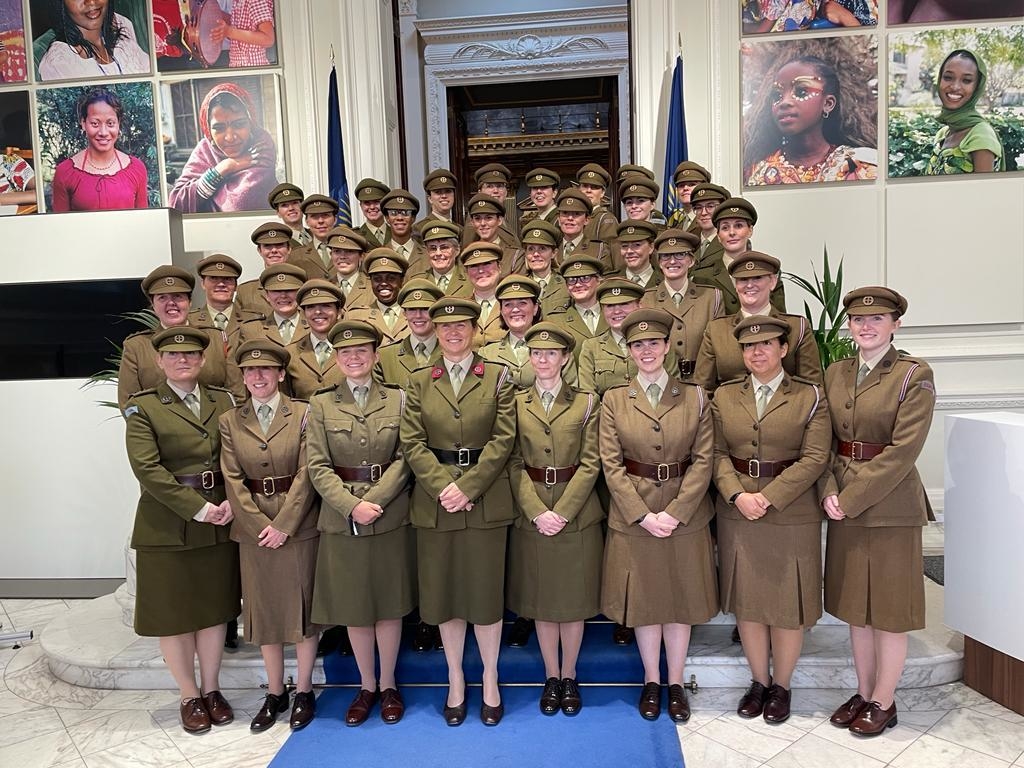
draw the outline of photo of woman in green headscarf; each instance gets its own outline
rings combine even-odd
[[[935,136],[933,150],[924,174],[931,175],[990,172],[1003,170],[1003,150],[995,129],[977,110],[976,106],[984,91],[988,72],[980,57],[967,49],[956,49],[946,56],[939,69],[937,89],[942,108],[937,119],[942,125]]]

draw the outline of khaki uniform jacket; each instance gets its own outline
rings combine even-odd
[[[716,236],[711,242],[704,254],[689,271],[689,279],[696,283],[718,288],[722,291],[725,304],[725,314],[730,315],[740,311],[740,306],[734,282],[724,262],[724,247]],[[785,294],[783,281],[781,276],[776,287],[770,294],[770,304],[780,312],[786,312]],[[695,234],[700,235],[699,229]]]
[[[696,371],[693,380],[712,393],[720,383],[738,378],[746,373],[740,345],[732,331],[742,318],[740,313],[712,320],[707,326],[697,359]],[[768,312],[771,317],[785,319],[789,327],[788,350],[782,362],[785,370],[788,374],[819,384],[823,381],[819,352],[813,334],[804,317],[784,314],[773,308]]]
[[[600,451],[604,475],[611,499],[607,526],[622,534],[649,536],[648,532],[636,524],[648,513],[665,511],[680,522],[671,536],[687,535],[703,530],[714,514],[708,494],[713,462],[713,426],[710,405],[702,388],[671,378],[657,409],[653,409],[644,391],[635,378],[629,385],[612,389],[605,393],[600,421]],[[683,476],[662,481],[627,475],[623,458],[652,464],[688,460],[692,461]]]
[[[610,245],[617,237],[617,228],[619,221],[611,211],[603,205],[594,208],[584,228],[584,237],[588,240],[597,240]]]
[[[128,336],[124,341],[118,375],[118,391],[117,396],[119,409],[123,412],[131,396],[143,390],[155,388],[166,380],[165,374],[157,365],[157,353],[150,342],[155,330],[144,330]],[[227,365],[222,337],[219,331],[206,331],[212,340],[205,351],[205,362],[200,371],[199,384],[228,388],[233,393],[239,395],[245,392],[237,367]]]
[[[785,375],[759,420],[756,415],[755,390],[749,375],[723,384],[716,391],[712,406],[715,430],[715,484],[719,491],[716,507],[719,516],[747,520],[728,499],[740,492],[761,492],[772,504],[765,516],[754,522],[758,524],[795,524],[819,522],[824,517],[816,492],[816,483],[828,466],[831,443],[831,427],[824,393],[819,385]],[[797,461],[774,477],[754,478],[735,469],[729,456],[745,460],[756,459],[763,461]]]
[[[371,287],[369,277],[360,270],[356,271],[353,277],[348,278],[352,286],[345,298],[344,311],[347,312],[352,309],[371,306],[377,301]],[[340,287],[341,275],[337,275],[335,280]]]
[[[857,388],[856,377],[860,363],[857,357],[837,361],[827,370],[825,386],[827,392],[835,441],[859,441],[889,444],[881,453],[868,461],[856,461],[833,452],[830,469],[819,482],[819,497],[838,494],[840,507],[847,517],[843,524],[868,527],[891,526],[920,526],[926,524],[928,506],[922,482],[915,464],[929,432],[935,403],[934,375],[927,363],[915,358],[900,355],[895,348],[891,348]]]
[[[385,243],[385,247],[391,248],[408,260],[408,265],[407,274],[414,272],[421,272],[430,268],[429,256],[423,243],[413,237],[401,246],[406,252],[394,247],[391,242]]]
[[[242,322],[248,319],[252,319],[263,316],[262,312],[258,313],[243,309],[236,300],[226,327],[224,331],[217,329],[213,317],[211,317],[206,306],[191,310],[188,315],[188,324],[193,327],[219,331],[224,342],[226,358],[229,362],[233,360],[233,353],[239,343],[239,335]]]
[[[195,417],[190,409],[166,383],[162,382],[155,387],[138,392],[129,400],[126,412],[126,446],[129,463],[140,485],[140,494],[130,546],[137,550],[178,551],[202,548],[229,541],[229,527],[197,522],[192,518],[208,503],[218,505],[226,498],[224,487],[219,485],[207,490],[199,490],[179,483],[174,476],[191,475],[219,469],[221,442],[218,418],[235,407],[230,393],[223,389],[199,385],[200,417]]]
[[[569,306],[564,312],[552,317],[551,321],[557,323],[567,329],[576,338],[576,345],[574,349],[574,356],[578,364],[580,358],[582,345],[584,340],[599,336],[610,329],[599,304],[595,306],[598,316],[598,320],[595,331],[591,332],[589,327],[582,317],[578,308],[574,305]]]
[[[305,428],[308,405],[303,401],[294,401],[282,394],[268,433],[264,436],[251,400],[221,416],[219,422],[222,443],[221,464],[227,494],[234,516],[231,527],[231,540],[254,545],[259,543],[259,534],[269,525],[297,540],[317,537],[318,499],[309,480],[307,469]],[[292,484],[286,492],[267,495],[262,492],[253,492],[245,484],[246,479],[257,479],[293,476]]]
[[[281,346],[287,347],[289,343],[293,343],[308,335],[309,331],[308,323],[300,310],[294,315],[295,323],[291,341],[285,342],[280,333],[274,313],[265,317],[247,320],[243,322],[240,331],[240,342],[262,338],[268,339]]]
[[[404,387],[407,383],[410,375],[417,370],[435,365],[441,358],[440,346],[436,342],[426,364],[422,364],[417,360],[413,346],[413,340],[411,334],[399,342],[378,349],[378,361],[374,367],[373,376],[376,381],[393,386]]]
[[[266,316],[274,313],[258,280],[251,280],[237,285],[235,302],[239,307],[254,316]]]
[[[543,287],[540,300],[543,319],[554,320],[553,316],[565,312],[573,303],[562,275],[552,269],[547,280],[547,285]],[[527,276],[536,281],[535,277],[527,271]]]
[[[319,390],[341,383],[343,377],[337,365],[335,352],[332,347],[330,355],[323,369],[320,368],[316,355],[313,337],[308,334],[286,346],[291,356],[287,371],[288,389],[294,397],[307,400]]]
[[[314,244],[319,242],[315,238],[311,243],[291,250],[287,259],[288,263],[299,267],[305,272],[307,280],[317,278],[334,282],[336,278],[336,271],[332,262],[329,266],[325,266],[320,254]]]
[[[564,382],[549,411],[546,413],[535,386],[516,395],[516,405],[518,429],[516,442],[509,463],[509,474],[514,498],[519,511],[515,524],[519,528],[535,531],[532,521],[549,509],[568,521],[562,532],[576,532],[600,522],[605,516],[595,490],[595,484],[600,473],[600,457],[598,447],[600,400],[596,395],[576,390]],[[533,480],[525,473],[524,466],[541,467],[558,467],[577,466],[576,472],[567,482],[550,485]]]
[[[518,227],[519,233],[530,222],[536,220],[539,212],[535,208],[527,211],[520,215],[518,222]],[[552,207],[544,216],[540,217],[557,227],[557,220],[558,214],[557,207]]]
[[[636,377],[637,371],[636,365],[628,351],[623,352],[615,341],[610,329],[600,335],[584,341],[580,354],[577,386],[584,391],[591,391],[601,395],[611,388],[627,384]],[[670,348],[663,366],[669,375],[678,377],[679,363],[674,353]]]
[[[571,254],[566,255],[565,250],[567,242],[563,241],[562,245],[556,250],[555,259],[558,266],[572,261],[574,256],[585,255],[600,260],[604,266],[604,275],[620,274],[624,268],[622,264],[613,262],[611,244],[588,238],[585,229],[579,243],[573,250]]]
[[[371,248],[381,247],[391,239],[391,228],[385,223],[383,227],[384,235],[383,241],[379,240],[373,233],[368,224],[364,222],[355,231],[366,239]]]
[[[445,291],[445,296],[456,296],[466,298],[470,298],[473,292],[473,288],[466,275],[464,267],[457,262],[450,272],[449,282]],[[411,270],[407,272],[404,281],[406,283],[415,278],[424,279],[436,284],[433,272],[428,261],[425,268],[415,272]]]
[[[382,338],[379,346],[385,346],[399,342],[409,336],[411,332],[403,311],[397,302],[392,305],[396,316],[394,326],[390,328],[384,318],[383,312],[375,299],[371,307],[357,307],[350,310],[346,308],[345,315],[345,320],[358,320],[366,322],[372,325],[380,331]]]
[[[409,379],[406,409],[402,420],[401,437],[403,451],[416,479],[412,498],[411,519],[414,526],[447,531],[469,528],[491,528],[509,525],[515,518],[507,468],[507,463],[516,435],[514,389],[508,371],[504,366],[484,361],[475,355],[458,394],[454,394],[447,369],[442,362],[415,372]],[[483,448],[478,463],[463,467],[441,463],[429,448],[452,450],[463,448]],[[453,481],[472,500],[473,508],[469,511],[446,512],[437,499],[441,491]]]
[[[533,386],[536,379],[535,373],[529,360],[528,351],[523,363],[519,363],[510,335],[506,333],[500,341],[486,344],[477,353],[486,360],[506,365],[517,389],[522,390]],[[562,370],[562,376],[567,384],[572,385],[577,382],[577,370],[575,361],[571,356]]]
[[[495,297],[492,301],[492,306],[486,319],[480,317],[477,321],[477,327],[474,337],[474,347],[478,349],[488,344],[499,341],[508,333],[501,323],[500,303]],[[472,292],[467,298],[472,301],[478,303]]]
[[[405,397],[401,390],[373,382],[370,386],[365,410],[360,409],[347,382],[343,381],[332,390],[319,393],[311,399],[307,439],[310,479],[322,499],[319,526],[323,533],[361,536],[389,532],[409,523],[409,468],[403,458],[399,443],[399,431]],[[354,468],[389,464],[376,482],[344,482],[334,471],[335,466]],[[362,499],[384,507],[384,514],[370,525],[361,525],[352,520],[351,512]]]
[[[676,306],[672,297],[673,291],[664,283],[647,290],[641,299],[641,306],[661,309],[670,313],[674,318],[669,338],[669,346],[681,363],[687,362],[690,373],[684,374],[680,369],[676,374],[684,381],[693,381],[693,373],[705,330],[711,320],[723,316],[724,312],[721,290],[694,284],[691,280],[688,284],[680,305]]]

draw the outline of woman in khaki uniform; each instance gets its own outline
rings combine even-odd
[[[130,465],[142,488],[130,544],[137,551],[137,578],[135,630],[141,636],[160,637],[160,651],[180,691],[180,718],[185,731],[196,733],[233,721],[233,711],[219,691],[219,674],[227,623],[239,614],[238,546],[228,538],[232,513],[219,467],[221,443],[217,419],[235,406],[228,391],[198,384],[210,337],[204,330],[184,326],[165,329],[152,336],[151,352],[166,381],[130,396],[125,411],[127,452]],[[194,668],[198,657],[201,687],[196,685]]]
[[[288,345],[287,380],[291,394],[296,398],[307,399],[320,389],[336,385],[343,378],[337,366],[333,349],[328,338],[328,332],[337,322],[345,305],[345,296],[338,284],[320,279],[312,279],[303,284],[296,294],[297,303],[309,328],[309,334],[299,338]]]
[[[747,251],[742,260],[734,261],[729,267],[729,272],[736,284],[739,296],[740,309],[738,313],[716,319],[708,323],[698,356],[693,381],[712,393],[719,384],[745,375],[746,371],[741,350],[732,332],[743,318],[753,315],[765,315],[785,320],[790,328],[788,335],[788,351],[783,360],[783,367],[788,374],[820,384],[823,379],[819,354],[812,330],[804,317],[780,313],[771,304],[771,294],[779,280],[780,262],[772,256],[755,251]]]
[[[821,515],[815,484],[828,466],[831,434],[827,403],[819,386],[787,375],[782,367],[789,325],[783,320],[761,315],[743,319],[734,331],[750,376],[720,385],[712,405],[715,427],[715,483],[719,492],[716,503],[722,609],[735,615],[752,677],[751,687],[739,702],[738,715],[749,718],[763,715],[766,722],[779,723],[789,718],[791,679],[803,645],[803,629],[814,625],[821,615]]]
[[[459,726],[466,717],[466,689],[462,661],[467,623],[473,623],[483,665],[483,694],[480,715],[485,725],[498,725],[503,715],[497,673],[504,605],[504,582],[507,527],[516,518],[506,465],[516,436],[514,390],[507,367],[485,361],[473,353],[473,338],[480,307],[471,300],[447,297],[435,303],[430,309],[443,359],[434,366],[416,371],[408,380],[408,402],[401,424],[401,439],[404,455],[416,478],[411,505],[412,521],[417,530],[417,551],[421,617],[426,622],[439,625],[448,666],[449,690],[443,714],[448,725]]]
[[[897,723],[894,693],[905,664],[908,632],[925,626],[921,528],[927,522],[927,500],[915,463],[927,438],[936,401],[932,369],[923,361],[900,354],[891,341],[908,306],[905,298],[889,288],[874,286],[853,290],[844,297],[850,332],[860,354],[829,366],[825,381],[835,438],[831,471],[825,474],[818,490],[829,519],[825,571],[825,610],[849,623],[858,686],[857,693],[832,714],[831,723],[863,736],[876,735]]]
[[[630,313],[639,308],[644,291],[641,286],[622,278],[610,278],[601,282],[597,289],[597,296],[603,317],[608,327],[606,331],[595,337],[583,340],[579,353],[579,386],[582,390],[596,392],[600,397],[610,388],[627,384],[636,376],[636,365],[629,353],[627,344],[622,334],[622,325]]]
[[[609,390],[604,396],[600,427],[600,455],[611,497],[602,588],[602,612],[614,621],[634,627],[645,673],[645,683],[638,706],[641,716],[652,721],[660,715],[660,649],[664,640],[668,665],[669,715],[678,722],[685,722],[691,714],[682,684],[691,626],[709,621],[719,610],[709,523],[714,511],[707,492],[712,472],[713,430],[711,408],[702,389],[670,377],[664,368],[672,317],[658,309],[639,309],[630,314],[622,328],[639,373],[629,385]]]
[[[403,391],[371,380],[381,336],[377,328],[363,321],[343,320],[328,333],[344,380],[332,390],[319,393],[311,399],[308,447],[310,479],[322,498],[320,521],[321,539],[318,557],[312,616],[321,625],[346,625],[362,683],[345,716],[346,725],[355,726],[365,722],[373,705],[380,699],[382,720],[389,724],[400,721],[405,707],[395,679],[395,667],[400,643],[402,618],[416,606],[414,533],[409,525],[408,468],[399,449],[399,429],[404,401]],[[379,657],[380,677],[375,676],[374,645]]]
[[[308,478],[306,466],[305,427],[307,403],[292,400],[278,390],[290,358],[287,350],[262,338],[241,344],[235,357],[251,400],[220,418],[222,441],[221,463],[227,493],[235,518],[230,535],[239,545],[246,641],[259,645],[267,672],[268,695],[249,727],[255,731],[267,730],[288,707],[288,695],[284,680],[284,643],[295,643],[299,679],[289,726],[296,731],[311,722],[316,707],[311,678],[316,657],[318,627],[310,621],[318,537],[316,497]]]
[[[603,540],[601,524],[604,514],[594,488],[600,469],[598,446],[598,414],[601,403],[595,394],[572,389],[561,372],[571,357],[574,336],[555,324],[543,322],[531,327],[526,334],[532,368],[537,373],[534,385],[516,396],[518,435],[509,466],[512,491],[519,512],[511,534],[508,607],[521,616],[534,619],[547,677],[540,700],[540,711],[551,716],[560,710],[571,717],[579,712],[583,702],[576,680],[576,665],[584,630],[584,620],[598,614]],[[559,645],[563,656],[559,664]]]

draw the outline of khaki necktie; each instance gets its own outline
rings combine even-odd
[[[661,389],[656,383],[651,383],[647,388],[646,393],[651,406],[656,409],[660,401]]]
[[[446,274],[440,275],[437,279],[437,285],[443,292],[447,291],[450,281],[450,275]]]
[[[544,296],[548,282],[548,279],[537,279],[536,281],[541,289],[541,296]]]
[[[856,381],[856,386],[859,387],[870,372],[870,369],[866,363],[861,365],[858,371]]]
[[[315,353],[318,364],[321,370],[324,368],[329,361],[332,347],[327,341],[318,341],[315,347]]]
[[[198,398],[194,393],[189,393],[183,398],[184,402],[196,418],[200,418],[200,406]]]
[[[484,300],[480,302],[481,309],[480,318],[481,325],[482,324],[486,323],[489,317],[493,304],[493,302],[489,300]]]
[[[408,254],[407,249],[405,245],[396,245],[394,249],[396,253],[397,253],[404,258],[408,258]]]
[[[464,373],[463,369],[461,365],[456,365],[451,367],[450,375],[453,392],[458,395],[462,384]]]
[[[755,402],[756,410],[758,418],[761,418],[768,404],[771,393],[771,389],[767,384],[763,384],[758,388]]]
[[[529,350],[524,340],[520,340],[515,343],[513,351],[519,365],[523,365],[528,357]]]
[[[346,278],[342,278],[340,282],[340,286],[345,296],[347,297],[351,291],[352,287],[351,281]]]
[[[257,418],[264,436],[268,434],[273,418],[272,408],[267,404],[261,404],[257,410]]]
[[[394,309],[395,308],[389,306],[383,310],[383,318],[389,330],[393,330],[397,319],[397,314]]]
[[[582,317],[587,326],[592,333],[596,332],[597,318],[596,310],[592,308],[588,309],[584,309],[582,313]]]
[[[291,342],[294,334],[294,320],[289,318],[282,321],[278,327],[279,333],[282,339],[286,344]]]
[[[214,324],[217,329],[221,331],[225,331],[228,321],[227,317],[223,312],[218,312],[214,318]]]
[[[549,413],[554,399],[554,395],[549,391],[544,391],[541,396],[541,401],[543,406],[546,413]]]
[[[356,402],[361,410],[365,410],[368,397],[368,386],[358,386],[353,389]]]
[[[642,285],[642,279],[640,275],[632,275],[630,278],[631,281],[638,285]]]
[[[679,307],[683,298],[682,294],[679,292],[673,292],[672,298],[674,303],[677,308]]]
[[[316,247],[325,268],[330,269],[332,262],[329,250],[324,243],[318,243]]]
[[[425,344],[421,342],[416,345],[414,352],[418,364],[425,365],[428,361],[428,357]]]
[[[628,356],[628,346],[626,341],[624,337],[619,339],[618,345],[621,351],[624,356]]]
[[[573,252],[575,248],[575,244],[571,242],[567,242],[564,246],[564,255],[567,259]]]

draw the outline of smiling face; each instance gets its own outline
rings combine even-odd
[[[628,269],[635,274],[643,272],[650,265],[650,257],[654,250],[653,242],[648,240],[642,240],[638,241],[625,241],[620,243],[620,253]]]
[[[446,274],[453,268],[458,250],[458,241],[450,238],[427,241],[425,246],[432,269],[441,275]]]
[[[382,305],[387,306],[394,304],[397,299],[398,293],[402,283],[403,275],[395,272],[378,272],[370,275],[371,288],[376,298]]]
[[[363,252],[356,249],[348,249],[331,247],[329,250],[332,262],[336,270],[340,276],[345,277],[353,274],[357,271],[363,256]]]
[[[412,210],[391,209],[385,210],[385,217],[388,224],[391,228],[393,236],[397,238],[403,238],[409,235],[412,227],[414,214]]]
[[[872,315],[849,315],[848,320],[848,329],[861,354],[865,358],[872,358],[891,344],[893,334],[901,324],[901,320],[897,318],[891,313]]]
[[[588,199],[592,206],[596,207],[600,205],[604,195],[605,187],[588,183],[580,183],[579,187],[579,191],[583,193]]]
[[[654,201],[644,197],[633,197],[624,198],[622,202],[627,218],[637,220],[647,220],[654,208]]]
[[[319,303],[302,307],[302,311],[311,330],[321,338],[325,338],[329,330],[339,319],[339,307],[337,303]]]
[[[260,256],[263,260],[265,266],[269,266],[286,261],[290,252],[290,242],[284,242],[282,243],[261,243],[257,245],[257,249]]]
[[[408,325],[412,333],[419,338],[427,338],[434,334],[434,327],[429,313],[429,309],[424,307],[408,307],[403,309],[404,314]]]
[[[359,203],[361,211],[365,219],[371,224],[376,227],[381,226],[384,222],[384,216],[380,206],[381,200],[361,200]]]
[[[624,303],[602,304],[602,312],[606,321],[611,328],[617,331],[621,331],[621,327],[623,322],[629,313],[639,308],[640,305],[638,299]]]
[[[654,379],[660,376],[660,372],[663,367],[668,348],[667,339],[642,339],[628,343],[629,352],[640,372],[644,373],[649,379]]]
[[[780,132],[786,137],[796,136],[811,130],[820,130],[824,114],[832,111],[837,103],[835,95],[824,93],[824,82],[812,65],[802,62],[790,62],[779,70],[769,93],[773,117]]]
[[[533,275],[539,277],[545,277],[549,274],[554,254],[554,248],[550,246],[538,243],[527,243],[525,251],[525,260],[528,268]]]
[[[326,212],[315,212],[307,214],[305,218],[306,226],[312,235],[320,241],[326,240],[328,236],[328,232],[334,227],[336,217],[334,213]]]
[[[456,362],[463,360],[471,349],[475,328],[474,324],[469,320],[462,320],[454,322],[445,322],[435,325],[439,345],[445,358],[451,361]]]
[[[558,226],[566,240],[574,240],[583,230],[587,220],[587,215],[581,211],[577,211],[559,210],[557,218]]]
[[[104,101],[95,101],[88,105],[85,118],[80,123],[90,148],[96,153],[102,154],[113,151],[119,136],[120,122],[116,110],[110,105]]]
[[[534,321],[537,308],[536,302],[531,299],[519,298],[517,299],[503,299],[499,301],[501,315],[508,329],[517,336],[522,337]]]
[[[293,316],[298,310],[297,300],[296,302],[297,289],[292,289],[288,290],[265,290],[268,302],[276,313],[286,318]]]
[[[692,251],[691,252],[659,254],[658,259],[658,263],[666,281],[671,285],[678,286],[687,276],[689,268],[694,264],[694,255]]]
[[[209,118],[211,137],[214,144],[229,158],[237,158],[248,152],[251,146],[251,121],[244,109],[233,109],[224,105],[219,105],[211,108]]]
[[[599,279],[595,273],[590,275],[567,277],[565,280],[567,289],[575,304],[588,307],[592,304],[596,296]]]
[[[753,232],[753,228],[748,220],[740,218],[720,218],[717,225],[718,237],[726,252],[732,255],[738,254],[749,250],[748,244]]]
[[[162,326],[171,327],[185,324],[190,303],[190,296],[185,293],[160,293],[151,296],[153,310]]]
[[[285,372],[283,368],[276,366],[246,366],[242,368],[242,380],[253,399],[263,402],[271,400],[278,391],[279,385],[284,380]]]
[[[198,380],[199,374],[205,359],[203,353],[198,351],[189,351],[185,352],[163,352],[157,353],[157,365],[165,375],[168,381],[183,390],[190,391],[194,389]]]
[[[208,275],[202,277],[202,286],[206,295],[207,301],[212,307],[222,310],[233,302],[238,280],[234,277],[212,276]]]
[[[478,192],[488,195],[496,199],[503,204],[507,197],[508,193],[508,187],[504,182],[494,181],[483,181],[478,188]]]
[[[947,61],[943,66],[938,87],[940,101],[946,109],[955,110],[967,103],[973,95],[977,87],[979,75],[976,63],[966,56],[955,56]]]
[[[742,355],[746,369],[756,376],[760,382],[768,382],[775,378],[782,370],[782,361],[788,351],[788,345],[780,342],[780,338],[775,338],[742,344]]]
[[[706,234],[715,231],[716,228],[711,216],[722,200],[717,199],[715,200],[702,200],[692,204],[692,209],[696,216],[696,221],[702,232]]]
[[[487,242],[491,242],[495,239],[499,226],[504,219],[493,213],[474,213],[470,215],[471,224],[477,233],[479,240]]]
[[[676,189],[677,195],[681,202],[685,206],[690,204],[690,195],[699,182],[697,181],[684,181],[676,185]]]
[[[368,343],[343,347],[336,350],[336,361],[341,372],[347,379],[360,384],[364,384],[369,381],[373,368],[377,361],[378,357],[373,345]]]
[[[432,211],[441,214],[446,218],[449,214],[454,206],[455,198],[455,188],[433,189],[427,193],[428,202]]]
[[[64,0],[64,5],[68,18],[84,32],[91,32],[98,33],[101,29],[107,12],[108,0]]]
[[[277,205],[277,212],[280,219],[292,229],[297,229],[301,226],[302,218],[301,206],[299,201],[289,201]]]
[[[763,275],[754,277],[742,277],[734,279],[738,298],[742,309],[752,314],[758,313],[762,310],[766,309],[770,301],[771,292],[776,287],[778,280],[778,275]]]
[[[493,260],[465,267],[467,275],[474,288],[474,292],[482,297],[492,295],[500,277],[500,264],[498,260]]]
[[[552,205],[556,195],[556,188],[552,186],[545,186],[543,187],[531,187],[529,195],[532,201],[537,207],[538,211],[544,211]]]

